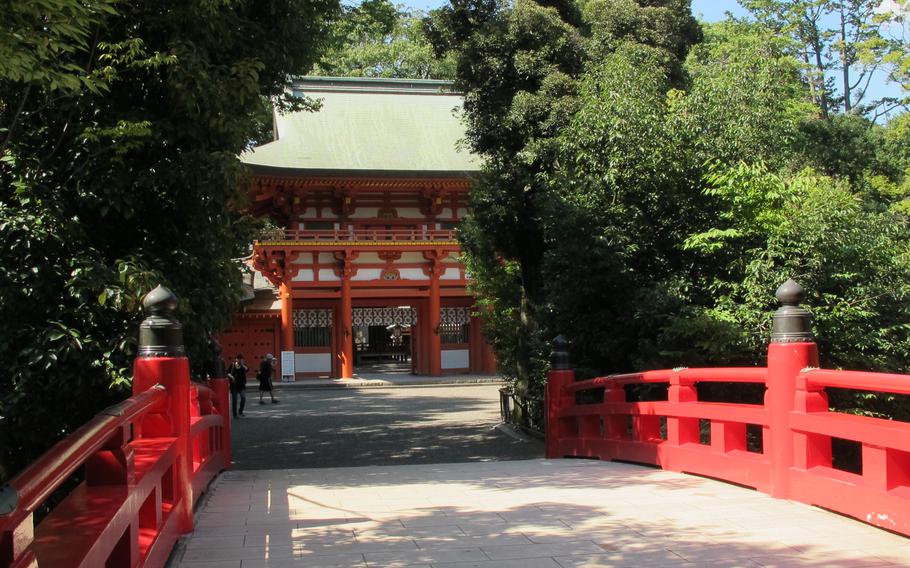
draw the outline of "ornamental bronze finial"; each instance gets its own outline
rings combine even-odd
[[[138,357],[180,357],[185,356],[182,328],[182,324],[175,317],[178,301],[177,297],[168,289],[160,284],[143,298],[142,304],[148,316],[143,321],[140,326]]]
[[[771,339],[772,343],[812,342],[812,338],[810,330],[811,322],[811,313],[798,305],[804,301],[806,296],[805,291],[796,281],[790,278],[778,288],[775,295],[782,306],[774,312]]]

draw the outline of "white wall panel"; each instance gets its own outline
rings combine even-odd
[[[319,281],[339,281],[340,279],[335,273],[333,269],[319,269]]]
[[[458,268],[446,268],[445,272],[440,276],[440,280],[457,280],[461,278],[460,271]]]
[[[429,280],[429,277],[424,273],[422,269],[418,268],[399,268],[400,280]]]
[[[353,213],[354,214],[349,215],[349,218],[356,219],[371,218],[375,218],[378,216],[379,208],[375,207],[357,207]]]
[[[404,252],[401,257],[400,262],[405,263],[423,263],[428,262],[425,260],[421,252]]]
[[[469,368],[469,350],[465,349],[458,349],[456,350],[442,350],[441,355],[441,369],[464,369]]]
[[[357,264],[378,263],[384,262],[379,256],[379,254],[374,252],[361,252],[357,259],[353,260],[353,264]]]
[[[351,280],[355,281],[376,280],[380,278],[383,269],[361,268],[356,273]]]
[[[300,269],[297,275],[293,279],[293,281],[300,282],[310,282],[314,280],[314,271],[311,269]]]
[[[398,217],[412,219],[410,218],[420,219],[424,217],[424,215],[419,208],[397,208]]]
[[[297,353],[295,356],[295,371],[299,373],[324,373],[329,374],[332,370],[332,355],[329,353]]]

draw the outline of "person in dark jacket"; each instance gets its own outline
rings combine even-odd
[[[264,405],[263,397],[264,393],[268,393],[273,404],[280,401],[274,397],[272,379],[275,372],[275,358],[270,352],[262,359],[257,377],[259,381],[259,394],[260,398],[259,403]]]
[[[245,362],[242,354],[238,353],[235,359],[229,367],[227,373],[229,377],[230,384],[231,402],[232,413],[234,417],[243,416],[246,399],[245,393],[248,367]],[[239,400],[239,413],[238,410],[238,398]]]

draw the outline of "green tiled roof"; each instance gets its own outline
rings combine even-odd
[[[447,174],[469,173],[479,170],[479,160],[458,145],[464,134],[464,127],[458,114],[463,98],[447,90],[450,86],[448,82],[371,79],[307,78],[294,83],[294,91],[322,100],[322,108],[316,112],[302,112],[276,116],[277,140],[257,147],[240,158],[247,164],[272,169],[356,173]]]

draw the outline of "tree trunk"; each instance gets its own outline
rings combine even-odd
[[[518,337],[518,351],[516,363],[518,376],[515,389],[521,393],[526,393],[529,389],[534,371],[533,363],[535,344],[534,339],[539,329],[539,309],[542,300],[543,288],[541,280],[541,270],[544,246],[540,227],[534,226],[523,232],[519,257],[521,272],[521,282],[520,327]]]
[[[851,98],[850,75],[850,64],[848,54],[846,31],[846,24],[843,4],[840,4],[840,11],[841,41],[841,52],[843,80],[844,108],[845,113],[850,113],[852,109]]]
[[[816,84],[820,112],[822,119],[828,119],[828,98],[825,85],[825,67],[822,54],[822,47],[816,20],[807,14],[806,17],[806,35],[809,45],[814,52],[815,60],[815,72],[812,79]]]

